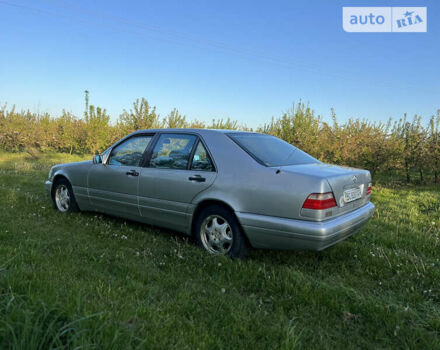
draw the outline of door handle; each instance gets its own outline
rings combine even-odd
[[[200,182],[204,182],[207,180],[199,175],[196,175],[194,176],[189,177],[189,180],[192,181]]]
[[[139,176],[139,173],[135,170],[131,170],[127,172],[126,171],[126,175],[133,176]]]

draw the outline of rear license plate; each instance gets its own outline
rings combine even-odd
[[[362,192],[360,187],[356,187],[358,188],[353,188],[345,190],[343,194],[344,196],[344,202],[347,203],[351,202],[358,199],[362,197]]]

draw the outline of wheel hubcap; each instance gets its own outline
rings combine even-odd
[[[206,250],[214,254],[224,255],[228,253],[232,247],[233,239],[233,235],[232,230],[228,222],[222,217],[218,215],[210,215],[202,222],[200,235],[202,243]]]
[[[64,212],[68,211],[68,210],[70,206],[70,195],[68,190],[66,186],[64,185],[60,185],[56,190],[55,196],[55,200],[57,208],[61,211]]]

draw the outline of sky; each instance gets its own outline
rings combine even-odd
[[[188,118],[209,122],[214,118],[230,118],[253,128],[268,122],[272,116],[279,117],[295,103],[304,101],[328,122],[333,107],[341,123],[352,117],[380,121],[401,118],[404,113],[421,115],[425,123],[440,107],[440,1],[278,1],[216,1],[135,0],[131,1],[39,0],[0,0],[0,103],[35,112],[57,115],[64,109],[82,117],[84,109],[84,90],[90,91],[90,103],[105,108],[115,122],[123,109],[129,109],[137,98],[145,97],[164,116],[175,107]],[[428,33],[346,33],[342,27],[342,6],[428,6]]]

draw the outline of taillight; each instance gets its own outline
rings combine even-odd
[[[369,183],[368,186],[367,190],[366,195],[371,195],[372,185],[372,183]]]
[[[334,196],[332,192],[328,192],[326,193],[314,193],[309,195],[304,203],[302,208],[308,209],[321,210],[327,209],[329,208],[336,207],[337,205]]]

